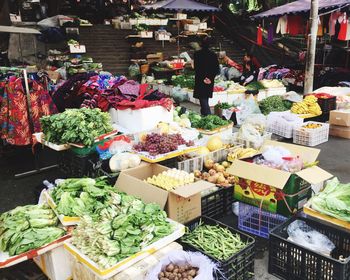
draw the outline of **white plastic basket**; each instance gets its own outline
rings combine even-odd
[[[267,120],[266,131],[270,132],[276,135],[281,136],[285,138],[293,138],[293,132],[296,126],[297,127],[298,127],[303,124],[303,119],[297,117],[297,116],[293,115],[288,111],[284,112],[274,112],[270,113],[267,117]],[[283,117],[286,116],[287,118]]]
[[[328,141],[329,135],[329,124],[325,123],[315,122],[305,122],[299,127],[294,130],[293,137],[293,143],[302,145],[307,146],[315,146]],[[308,128],[302,127],[308,124],[312,124],[312,123],[321,125],[321,127],[312,129],[313,128]]]

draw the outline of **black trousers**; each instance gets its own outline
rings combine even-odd
[[[201,111],[201,115],[206,116],[211,114],[211,112],[209,104],[209,98],[207,97],[202,97],[198,100],[200,101]]]

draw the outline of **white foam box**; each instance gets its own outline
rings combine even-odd
[[[199,29],[204,30],[202,29],[207,29],[207,22],[201,22],[199,25]]]
[[[189,24],[185,24],[184,29],[184,30],[193,32],[197,32],[199,29],[199,25]]]
[[[128,22],[121,22],[120,25],[120,29],[129,30],[133,29],[132,28],[132,25]]]
[[[156,34],[155,39],[158,41],[168,41],[170,40],[170,36],[167,34]]]
[[[169,111],[161,106],[155,106],[151,107],[135,110],[128,109],[124,110],[117,110],[117,114],[118,124],[126,129],[132,133],[150,130],[155,128],[159,122],[164,122],[168,123],[172,122],[173,118],[173,108]]]
[[[153,38],[153,31],[141,31],[139,34],[141,37],[142,38]]]
[[[110,108],[109,111],[108,111],[111,117],[112,123],[117,124],[118,122],[118,114],[116,109],[114,108]]]
[[[34,261],[39,267],[46,276],[51,280],[63,280],[72,279],[72,273],[70,263],[70,258],[68,253],[63,247],[63,245],[60,246],[42,255],[38,256],[33,259]]]
[[[166,256],[169,252],[174,251],[178,251],[182,250],[182,246],[175,242],[174,242],[166,246],[155,252],[155,253],[140,261],[111,278],[109,280],[144,280],[148,272],[152,269],[158,264],[159,260]],[[73,279],[98,280],[99,278],[89,270],[81,263],[74,258],[71,258],[71,263]]]
[[[103,269],[98,266],[98,264],[93,261],[72,244],[68,241],[64,243],[64,247],[69,253],[72,256],[78,261],[84,265],[89,271],[97,276],[97,279],[116,279],[121,280],[118,276],[111,278],[115,275],[124,271],[133,265],[142,260],[148,257],[162,248],[172,243],[176,240],[183,236],[185,232],[185,226],[169,219],[169,222],[173,224],[174,228],[174,232],[170,235],[160,239],[149,245],[137,253],[117,263],[111,267],[107,269]]]
[[[181,20],[187,19],[187,14],[181,13],[177,13],[176,15],[176,19]]]

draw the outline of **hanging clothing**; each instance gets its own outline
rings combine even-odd
[[[338,11],[337,13],[337,11],[332,13],[331,14],[329,20],[329,34],[330,36],[334,36],[335,34],[335,27],[337,20],[342,14],[342,13]]]
[[[323,36],[324,34],[323,23],[323,19],[324,21],[323,17],[319,17],[318,21],[318,25],[317,36]]]
[[[339,40],[345,41],[347,36],[347,30],[348,24],[348,20],[344,17],[343,21],[340,24],[340,29],[338,37],[338,41]]]
[[[304,27],[304,22],[302,16],[296,16],[292,15],[294,16],[288,16],[288,33],[293,36],[306,33],[305,32]]]
[[[345,40],[348,41],[350,40],[350,20],[348,20],[347,29],[346,37]]]
[[[34,81],[29,82],[30,86],[29,101],[30,101],[29,108],[26,94],[22,83],[22,79],[17,77],[13,76],[4,84],[4,92],[0,107],[0,129],[1,138],[5,140],[10,144],[15,145],[29,145],[32,141],[32,133],[41,131],[40,120],[41,116],[49,115],[57,112],[57,110],[51,99],[49,93],[45,90],[43,86]],[[33,131],[31,129],[33,126]],[[29,110],[30,116],[28,113]]]
[[[340,24],[339,20],[336,20],[335,28],[335,32],[334,37],[337,38],[338,38],[340,30]]]
[[[288,21],[288,19],[286,15],[284,16],[283,16],[279,18],[276,30],[277,35],[279,33],[281,33],[283,35],[287,33]]]
[[[273,43],[274,35],[274,29],[272,24],[270,23],[268,30],[268,39],[267,37],[268,44],[272,44]]]
[[[262,46],[263,38],[262,33],[262,29],[260,25],[259,26],[257,30],[257,44],[260,46]]]

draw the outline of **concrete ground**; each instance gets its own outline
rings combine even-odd
[[[0,147],[0,213],[21,205],[36,203],[42,186],[42,181],[46,179],[51,180],[64,176],[56,169],[27,177],[15,179],[14,175],[34,168],[33,156],[30,148],[14,148],[10,146]],[[349,170],[350,158],[350,140],[330,137],[329,141],[316,147],[322,150],[319,157],[319,166],[336,176],[343,182],[350,182],[350,174]],[[0,270],[0,280],[41,280],[46,278],[31,261],[29,261],[7,269]],[[267,273],[268,255],[268,241],[258,239],[257,246],[255,273],[255,279],[264,280],[269,280],[278,279]],[[47,149],[38,148],[41,166],[46,166],[56,163],[58,159],[58,154]],[[222,219],[229,224],[234,224],[235,217],[232,215]],[[194,106],[186,104],[189,108]],[[194,109],[198,110],[198,106]]]

